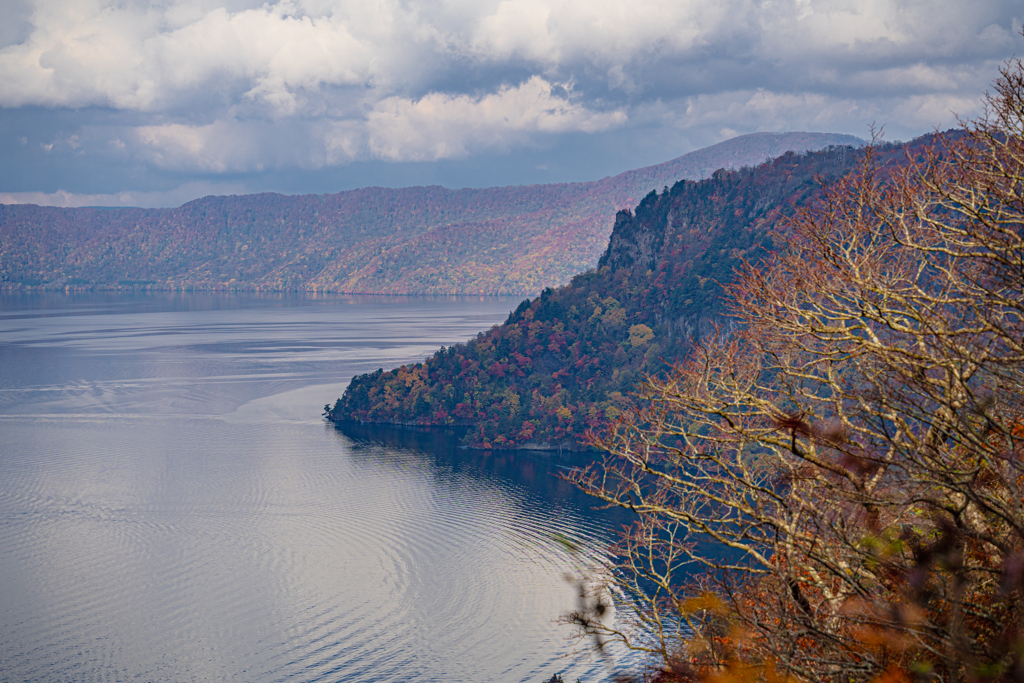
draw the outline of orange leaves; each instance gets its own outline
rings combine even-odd
[[[913,683],[914,679],[900,667],[894,664],[889,667],[883,674],[873,680],[872,683]]]
[[[680,612],[683,614],[692,614],[697,612],[706,611],[721,615],[729,614],[728,605],[719,597],[713,593],[705,592],[698,596],[684,600],[680,606]]]
[[[709,672],[701,678],[702,683],[809,683],[787,672],[779,670],[777,662],[770,658],[766,663],[758,665],[731,663],[720,670]],[[887,681],[884,683],[903,683],[895,681]]]

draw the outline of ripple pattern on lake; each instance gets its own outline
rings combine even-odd
[[[595,562],[600,560],[608,522],[589,513],[584,502],[552,484],[553,456],[468,453],[345,436],[317,417],[352,373],[424,355],[421,348],[465,338],[505,316],[509,302],[428,302],[413,325],[415,301],[401,315],[377,303],[303,304],[265,309],[255,297],[245,306],[219,308],[208,318],[143,299],[146,310],[94,301],[49,308],[33,318],[31,307],[8,308],[0,318],[0,477],[0,655],[2,680],[315,681],[537,681],[563,671],[566,680],[603,681],[601,666],[567,660],[567,630],[551,621],[573,606],[572,590],[562,577],[575,563],[553,539],[557,532],[577,540]]]

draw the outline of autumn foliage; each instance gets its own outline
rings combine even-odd
[[[727,290],[735,327],[704,337],[669,376],[651,378],[639,391],[637,406],[591,443],[607,452],[603,462],[571,475],[577,485],[607,503],[635,510],[638,520],[618,546],[619,564],[604,577],[630,607],[610,626],[583,609],[569,617],[581,634],[613,639],[650,654],[654,679],[665,681],[1024,681],[1024,306],[1024,65],[1015,60],[1003,69],[981,119],[967,123],[965,135],[939,137],[892,167],[870,149],[854,173],[826,187],[824,194],[785,222],[786,242],[762,265],[747,265]]]
[[[817,177],[837,177],[849,170],[857,157],[852,148],[843,147],[801,155],[790,153],[754,168],[718,173],[703,182],[682,181],[660,193],[652,192],[632,211],[619,212],[609,245],[595,270],[576,276],[568,286],[545,290],[539,298],[523,302],[504,323],[468,342],[441,351],[418,364],[356,377],[328,414],[334,420],[470,427],[465,437],[471,445],[487,448],[512,448],[526,444],[578,448],[582,434],[612,422],[628,402],[624,397],[648,374],[664,372],[667,362],[682,356],[694,338],[709,332],[723,312],[721,282],[727,282],[744,259],[758,261],[772,248],[771,227],[809,200],[820,188]],[[891,159],[903,153],[893,146],[882,153]]]
[[[659,164],[595,181],[506,187],[449,189],[440,186],[396,188],[370,187],[332,194],[287,196],[273,193],[201,198],[174,209],[66,208],[0,204],[0,288],[144,288],[170,290],[214,289],[444,295],[459,294],[535,295],[545,287],[561,285],[596,262],[605,246],[617,210],[633,206],[644,194],[685,177],[700,178],[721,167],[748,165],[785,151],[851,141],[850,136],[814,133],[762,134],[744,136]]]

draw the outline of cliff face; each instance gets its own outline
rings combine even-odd
[[[422,363],[356,377],[327,415],[333,420],[470,426],[466,442],[477,447],[576,446],[578,437],[589,428],[600,428],[625,405],[624,394],[634,389],[644,375],[662,371],[723,315],[722,287],[742,261],[758,262],[785,236],[785,218],[820,192],[819,182],[847,173],[860,155],[851,147],[839,147],[813,153],[786,155],[757,167],[717,173],[703,182],[682,181],[662,193],[650,192],[633,211],[620,211],[598,268],[575,277],[567,287],[545,290],[538,299],[524,301],[503,324],[462,345],[442,350]],[[890,159],[902,158],[903,149],[892,147],[882,151]]]
[[[858,140],[849,136],[807,133],[745,135],[661,164],[593,182],[482,189],[452,190],[440,187],[368,188],[328,195],[287,196],[272,194],[203,198],[174,209],[66,209],[25,205],[0,205],[0,286],[146,286],[162,288],[226,288],[281,290],[291,289],[392,294],[535,294],[545,287],[564,284],[575,274],[592,267],[604,250],[617,210],[633,206],[641,196],[683,178],[703,178],[717,168],[757,164],[770,155]]]

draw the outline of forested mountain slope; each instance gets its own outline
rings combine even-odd
[[[458,190],[439,187],[368,188],[328,195],[285,196],[276,194],[206,197],[173,209],[68,209],[27,205],[0,205],[0,287],[148,286],[157,288],[301,290],[402,294],[534,294],[594,265],[606,245],[616,211],[633,205],[647,193],[685,178],[702,178],[719,168],[755,164],[789,150],[817,149],[832,144],[859,144],[852,136],[811,133],[760,134],[742,136],[664,163],[592,182]]]
[[[775,232],[786,216],[821,191],[819,181],[845,174],[861,154],[850,146],[799,155],[790,153],[755,168],[718,172],[704,181],[682,181],[662,193],[651,192],[634,210],[619,213],[607,248],[596,269],[577,276],[566,287],[545,290],[538,299],[524,301],[504,323],[466,343],[443,349],[422,363],[356,377],[326,416],[336,422],[352,420],[389,423],[471,426],[465,440],[476,447],[576,447],[578,437],[589,427],[600,427],[617,414],[629,392],[646,373],[657,373],[682,354],[695,337],[705,333],[722,314],[721,283],[728,281],[741,260],[758,261],[785,235]],[[907,152],[895,144],[878,150],[883,161],[896,164]]]

